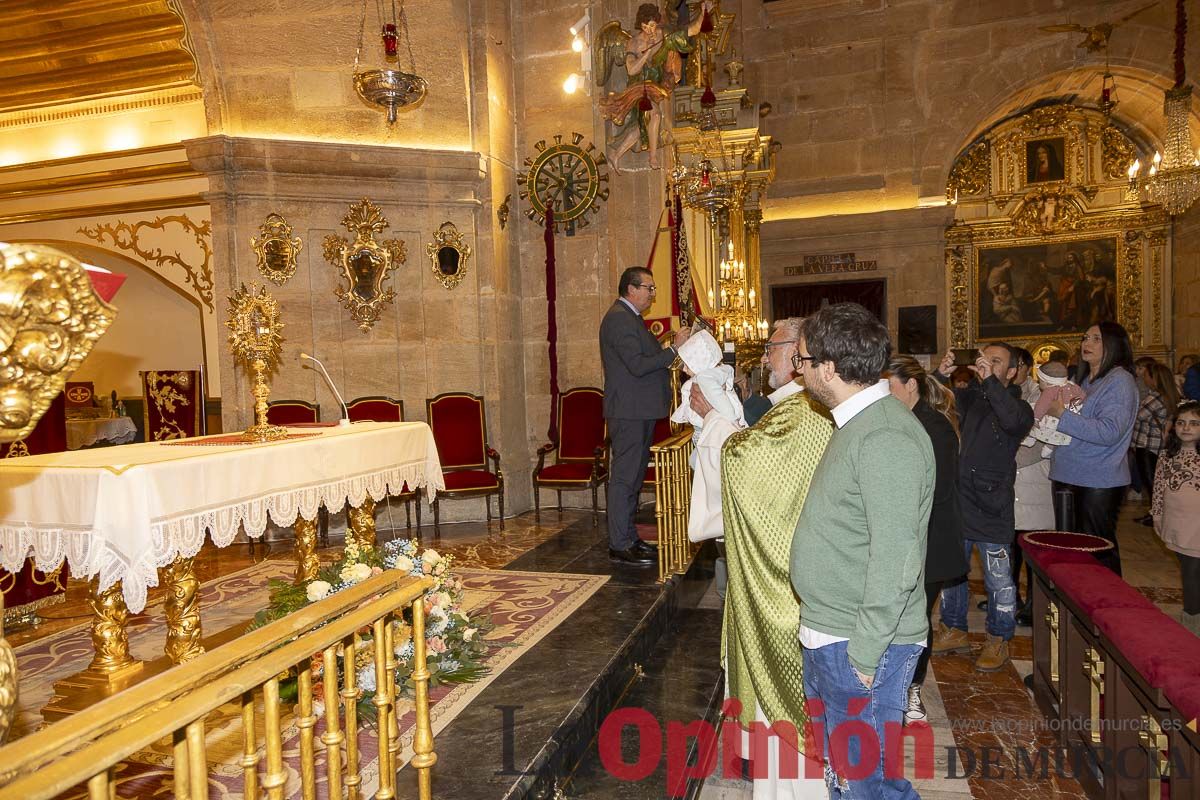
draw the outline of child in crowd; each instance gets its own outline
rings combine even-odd
[[[1035,425],[1029,434],[1031,438],[1042,442],[1049,447],[1071,443],[1071,437],[1057,431],[1058,419],[1047,412],[1055,399],[1060,399],[1065,407],[1074,411],[1079,411],[1086,396],[1083,389],[1068,379],[1068,367],[1059,361],[1048,361],[1038,368],[1038,381],[1042,391],[1034,406]],[[1044,447],[1042,456],[1049,457]]]
[[[745,427],[742,404],[734,388],[734,368],[722,362],[722,352],[720,346],[710,333],[703,329],[694,333],[679,349],[679,356],[688,374],[693,376],[681,386],[682,403],[671,414],[671,421],[678,423],[689,423],[694,427],[693,442],[698,441],[704,420],[691,409],[689,400],[692,386],[697,386],[717,413],[741,427]]]
[[[1188,401],[1180,404],[1175,415],[1172,428],[1157,464],[1151,510],[1154,527],[1168,548],[1174,551],[1180,561],[1183,593],[1183,624],[1194,633],[1200,636],[1200,526],[1196,523],[1200,515],[1200,407],[1200,402]]]

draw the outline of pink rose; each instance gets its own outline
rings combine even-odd
[[[383,571],[381,567],[375,566],[371,568],[371,575],[376,576],[382,574]]]
[[[428,647],[433,653],[440,654],[446,652],[448,648],[445,641],[441,636],[428,638]]]

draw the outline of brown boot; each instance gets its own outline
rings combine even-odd
[[[996,636],[988,635],[987,640],[980,652],[975,664],[975,670],[983,672],[992,672],[1000,670],[1009,662],[1009,655],[1008,642],[1003,640]]]
[[[970,652],[970,645],[967,632],[957,629],[947,627],[944,623],[939,621],[937,630],[934,636],[932,646],[932,654],[943,654],[957,652]]]

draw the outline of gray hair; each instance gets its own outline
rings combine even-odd
[[[787,334],[787,338],[796,341],[800,339],[802,335],[803,317],[789,317],[778,320],[774,323],[774,331],[778,332],[783,331]]]

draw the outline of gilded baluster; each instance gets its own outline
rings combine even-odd
[[[315,800],[316,795],[315,744],[314,730],[317,720],[313,707],[311,661],[297,665],[298,675],[297,685],[299,702],[296,712],[296,723],[300,737],[300,763],[302,794],[304,800]]]
[[[386,672],[390,695],[392,699],[391,728],[390,733],[389,748],[394,773],[399,760],[399,754],[401,747],[399,724],[400,712],[400,695],[397,689],[396,678],[397,661],[395,655],[395,633],[397,620],[394,615],[389,615],[387,624],[385,628],[385,646]]]
[[[287,777],[283,767],[281,727],[281,715],[278,677],[272,677],[263,685],[265,741],[266,745],[266,772],[261,781],[262,788],[266,789],[269,800],[283,800],[286,781]]]
[[[250,691],[243,694],[241,700],[244,750],[240,764],[243,769],[244,791],[244,800],[258,800],[259,794],[257,766],[260,760],[258,755],[255,718],[255,710],[254,693]]]
[[[391,800],[395,795],[395,768],[392,759],[391,736],[394,724],[391,718],[393,711],[393,701],[387,676],[385,652],[388,638],[386,630],[389,626],[386,616],[374,621],[372,649],[376,679],[376,691],[374,701],[377,711],[378,752],[379,770],[379,788],[376,796],[376,800]]]
[[[376,528],[374,515],[376,503],[370,496],[366,496],[360,506],[356,508],[349,508],[348,513],[349,526],[359,546],[376,547]],[[346,542],[349,543],[349,535]]]
[[[137,664],[129,653],[127,632],[125,628],[129,614],[122,595],[122,587],[119,581],[102,592],[98,592],[98,579],[93,578],[90,589],[90,598],[93,614],[93,622],[91,636],[95,654],[89,668],[93,671],[108,674],[124,670]]]
[[[188,745],[184,727],[173,731],[173,770],[174,796],[175,800],[191,800],[189,769],[190,763],[188,756]]]
[[[15,714],[19,696],[18,689],[18,675],[15,654],[12,648],[3,637],[4,603],[2,594],[0,594],[0,746],[5,741]]]
[[[89,800],[111,800],[114,796],[115,786],[112,781],[113,776],[111,769],[106,769],[90,778],[87,783],[88,786]]]
[[[412,605],[414,656],[412,679],[415,687],[415,707],[416,723],[413,742],[414,755],[410,762],[418,775],[419,800],[432,800],[431,768],[438,760],[433,748],[433,738],[430,720],[428,693],[430,674],[427,663],[425,627],[424,596],[417,598]]]
[[[173,663],[180,664],[193,659],[205,651],[201,643],[202,631],[199,602],[199,583],[194,570],[194,558],[178,557],[165,571],[167,593],[164,608],[168,627],[165,653]]]
[[[325,731],[320,738],[326,747],[326,761],[328,796],[330,800],[342,800],[343,792],[341,761],[341,745],[346,740],[340,728],[339,698],[337,682],[337,662],[336,647],[328,647],[322,653],[324,672],[323,684],[325,709]]]
[[[204,717],[189,723],[186,729],[186,735],[188,750],[190,792],[192,800],[208,800],[208,769],[206,757]]]
[[[348,800],[359,800],[361,778],[359,768],[357,713],[357,667],[356,663],[358,642],[357,635],[353,635],[345,644],[343,653],[344,665],[344,687],[341,695],[344,702],[345,723],[347,744],[346,751],[346,776],[345,780]]]
[[[319,560],[316,553],[317,535],[317,520],[307,520],[298,515],[293,527],[296,541],[297,565],[296,577],[294,583],[299,585],[316,579],[319,571]]]

